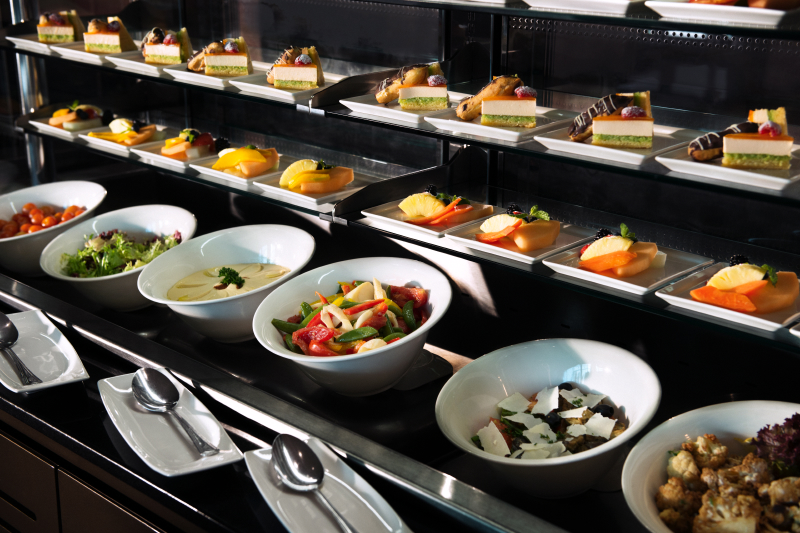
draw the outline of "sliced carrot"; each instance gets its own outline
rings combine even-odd
[[[733,292],[744,295],[749,296],[765,286],[768,282],[768,280],[757,280],[740,285],[734,288]]]
[[[750,299],[745,294],[739,294],[735,292],[723,291],[707,284],[706,286],[693,290],[690,293],[693,299],[705,303],[740,312],[752,312],[756,311],[756,307]]]
[[[475,235],[476,240],[483,243],[493,243],[510,234],[518,228],[522,223],[522,219],[517,219],[515,223],[499,231],[491,233],[480,233]]]
[[[600,272],[625,265],[637,257],[637,253],[625,251],[616,251],[589,259],[579,263],[579,268],[585,269],[595,273]]]
[[[416,225],[427,225],[431,223],[431,221],[435,220],[447,213],[454,210],[456,205],[461,201],[461,198],[459,197],[445,207],[439,210],[435,213],[428,217],[424,217],[417,219],[406,220],[406,222]]]
[[[463,205],[464,209],[455,209],[438,218],[434,220],[429,224],[436,225],[440,224],[447,219],[457,215],[463,214],[470,211],[474,209],[472,205],[464,206]]]

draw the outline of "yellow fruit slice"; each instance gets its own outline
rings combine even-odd
[[[490,218],[483,222],[480,228],[481,232],[486,233],[493,233],[501,231],[507,227],[515,224],[519,219],[507,214],[502,214]],[[522,224],[524,225],[525,221],[523,220]]]
[[[67,114],[71,112],[71,110],[66,108],[62,109],[60,109],[53,113],[52,117],[59,117]]]
[[[301,172],[316,170],[319,162],[309,159],[302,159],[304,160],[299,160],[291,164],[283,173],[280,179],[279,186],[284,188],[288,187],[291,179],[297,174]]]
[[[330,170],[314,170],[312,171],[303,171],[296,174],[289,180],[288,187],[291,189],[299,187],[303,183],[329,181],[330,179]]]
[[[763,279],[765,271],[759,267],[755,265],[746,263],[724,268],[719,271],[706,283],[721,290],[730,290],[740,285],[754,281]]]
[[[619,236],[607,236],[593,242],[585,252],[581,255],[580,260],[584,261],[603,255],[619,251],[627,251],[633,244],[632,240]]]
[[[445,203],[429,193],[426,192],[410,195],[402,201],[398,206],[407,216],[419,216],[428,217],[433,215],[440,209],[445,207]]]
[[[131,139],[139,135],[135,132],[131,131],[131,132],[122,133],[100,132],[90,132],[88,136],[117,143],[121,143],[126,140]]]
[[[175,137],[175,138],[166,139],[165,144],[165,148],[169,148],[177,144],[181,143],[186,142],[183,138],[179,137]]]
[[[258,150],[246,148],[239,148],[239,149],[220,157],[216,163],[211,168],[215,170],[224,170],[235,166],[242,162],[266,162],[266,159]]]

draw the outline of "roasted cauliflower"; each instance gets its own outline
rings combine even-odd
[[[682,444],[682,449],[691,453],[695,461],[696,465],[700,468],[718,468],[722,466],[726,463],[728,455],[728,451],[727,447],[721,444],[715,435],[706,434],[697,438],[696,442],[687,442]]]
[[[702,506],[694,520],[693,527],[693,533],[757,533],[762,507],[758,500],[752,496],[740,495],[734,497],[722,495],[710,490],[702,496]]]

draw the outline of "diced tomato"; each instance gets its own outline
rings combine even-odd
[[[361,327],[371,327],[377,330],[379,330],[385,326],[387,322],[387,318],[384,316],[380,316],[374,315],[363,323]]]
[[[414,309],[414,314],[415,318],[417,321],[418,325],[422,325],[423,324],[427,321],[429,317],[427,312],[423,309],[422,308],[418,309]]]
[[[299,346],[301,341],[307,344],[314,340],[322,342],[332,339],[335,335],[335,330],[323,326],[311,326],[295,331],[292,335],[292,341]]]
[[[397,317],[398,327],[400,327],[403,333],[408,334],[412,331],[410,329],[402,317]]]
[[[384,299],[380,299],[362,303],[344,310],[345,315],[353,315],[365,310],[370,309],[384,302]]]
[[[293,316],[288,318],[286,322],[298,324],[301,323],[303,319],[301,315],[295,315]]]
[[[323,342],[316,340],[310,340],[308,348],[309,352],[308,355],[323,357],[327,357],[338,356],[339,354],[328,348]]]
[[[210,147],[213,151],[215,146],[213,136],[209,133],[202,133],[192,142],[192,146],[201,146],[206,145]]]
[[[511,436],[506,432],[508,429],[507,425],[502,422],[498,419],[494,418],[490,418],[491,422],[493,422],[498,429],[501,433],[509,448],[509,450],[512,446],[513,440]]]
[[[307,327],[323,326],[324,324],[322,321],[321,317],[321,313],[318,313],[312,318]]]
[[[390,286],[392,297],[393,300],[402,308],[407,301],[414,300],[414,308],[419,308],[426,304],[428,300],[428,295],[426,290],[421,288],[410,288],[394,286]]]
[[[293,339],[292,341],[296,346],[300,348],[305,355],[310,355],[309,350],[309,344],[302,339],[298,338],[297,339]]]

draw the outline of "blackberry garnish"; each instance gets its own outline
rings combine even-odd
[[[434,196],[437,196],[438,192],[438,188],[435,185],[431,184],[424,191]]]
[[[85,110],[81,109],[77,109],[76,111],[76,115],[78,119],[82,120],[86,120],[89,118],[88,114]]]
[[[112,110],[107,109],[105,110],[104,110],[102,114],[101,121],[104,126],[106,126],[110,124],[110,122],[114,120],[114,114]]]
[[[605,237],[613,235],[613,233],[609,230],[604,228],[599,230],[598,230],[594,238],[594,240],[598,240]]]
[[[215,140],[215,151],[219,152],[225,149],[230,148],[230,142],[225,138],[221,137]]]
[[[507,208],[507,214],[512,215],[516,213],[514,212],[522,212],[522,210],[518,204],[514,203],[510,203]]]
[[[745,256],[741,254],[737,254],[732,256],[729,260],[730,267],[731,266],[735,266],[741,264],[749,263],[749,259]]]
[[[138,120],[134,120],[132,126],[133,131],[138,133],[142,127],[146,126],[146,123]]]

